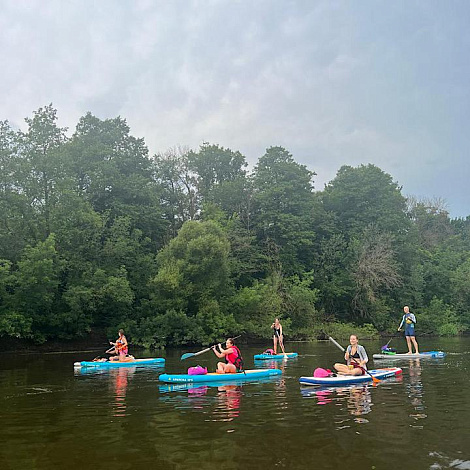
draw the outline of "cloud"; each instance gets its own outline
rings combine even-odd
[[[326,1],[184,1],[162,2],[129,0],[22,2],[3,0],[0,15],[0,53],[5,65],[0,76],[2,118],[18,125],[37,108],[52,102],[59,112],[60,125],[73,128],[80,117],[89,111],[101,118],[125,116],[135,136],[144,137],[152,153],[180,144],[196,147],[205,140],[242,151],[253,165],[270,145],[284,145],[296,159],[318,173],[316,187],[321,189],[343,164],[373,163],[391,173],[408,192],[447,197],[452,214],[467,215],[470,199],[462,175],[470,176],[467,160],[469,103],[468,60],[470,37],[465,20],[470,10],[466,2],[453,2],[452,7],[426,2],[400,3]],[[445,176],[445,184],[435,184]]]

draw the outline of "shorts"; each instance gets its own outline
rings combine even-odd
[[[365,375],[366,374],[365,367],[361,367],[357,364],[353,363],[350,364],[353,366],[353,369],[360,369],[361,371],[361,375]]]
[[[413,323],[409,324],[406,324],[405,327],[405,336],[416,336],[415,333],[415,327]]]

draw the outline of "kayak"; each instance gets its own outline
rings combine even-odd
[[[214,382],[237,381],[246,381],[255,380],[266,377],[281,375],[282,371],[279,369],[255,369],[253,370],[247,370],[243,372],[231,373],[224,374],[212,373],[201,375],[177,374],[163,374],[158,377],[160,381],[168,383],[201,383]]]
[[[398,353],[388,354],[374,354],[373,357],[375,359],[392,359],[427,358],[442,358],[446,356],[446,353],[439,351],[428,351],[430,352],[425,352],[417,354]]]
[[[108,361],[104,362],[94,361],[90,361],[74,362],[74,368],[112,368],[121,367],[144,366],[153,366],[158,365],[162,366],[166,363],[164,358],[147,358],[145,359],[137,359],[133,361],[120,362],[118,361]]]
[[[298,356],[298,353],[292,352],[288,353],[286,353],[286,355],[282,354],[278,354],[274,355],[268,354],[262,353],[264,354],[258,354],[254,355],[254,359],[257,360],[266,360],[279,359],[290,358],[294,358]]]
[[[357,376],[341,375],[330,377],[300,377],[299,382],[303,385],[331,386],[346,385],[358,383],[368,382],[372,381],[372,377],[368,374]],[[392,377],[402,374],[402,368],[385,368],[383,369],[375,369],[367,371],[373,376],[378,379],[383,379]]]

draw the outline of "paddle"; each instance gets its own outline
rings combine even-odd
[[[283,342],[281,340],[278,332],[277,329],[274,328],[274,330],[278,339],[279,344],[284,354],[284,358],[287,358],[287,354],[285,352],[284,345],[283,347]]]
[[[207,352],[212,349],[213,346],[216,346],[214,345],[211,346],[205,349],[195,353],[186,353],[182,355],[180,360],[184,360],[190,357],[192,357],[200,355]],[[231,338],[234,340],[240,337],[242,335],[235,336],[237,337]]]
[[[115,350],[115,346],[112,346],[112,347],[107,350],[106,350],[104,354],[109,354],[114,348]],[[93,361],[95,361],[101,357],[99,356],[98,356],[94,358]]]
[[[388,347],[393,338],[393,336],[387,343],[387,344],[381,347],[381,352],[384,354],[391,355],[396,354],[396,349],[393,349]]]
[[[352,362],[354,362],[354,364],[364,372],[368,374],[372,379],[374,385],[381,382],[381,380],[375,377],[366,369],[360,366],[357,362],[352,359]],[[345,352],[345,349],[339,343],[335,341],[332,337],[328,336],[328,339],[334,344],[343,352]]]

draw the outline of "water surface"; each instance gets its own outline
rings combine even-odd
[[[89,360],[95,356],[95,352],[48,354],[0,355],[1,444],[0,459],[2,469],[108,469],[242,469],[299,468],[332,469],[470,469],[470,400],[469,396],[470,338],[424,339],[419,343],[422,350],[442,349],[449,353],[445,359],[404,359],[393,363],[403,368],[403,377],[384,381],[377,386],[365,385],[327,390],[299,386],[298,377],[311,374],[316,367],[329,367],[341,358],[341,353],[329,342],[289,343],[287,349],[299,353],[300,357],[286,361],[253,362],[253,355],[270,346],[249,347],[241,345],[247,368],[276,367],[283,369],[282,377],[253,383],[195,387],[167,386],[157,380],[161,372],[185,372],[187,367],[199,364],[214,370],[217,358],[211,353],[181,362],[180,355],[188,350],[168,350],[158,354],[167,358],[166,367],[127,368],[85,373],[74,372],[73,363],[78,360]],[[378,351],[382,342],[363,342],[370,355]],[[374,367],[391,366],[390,362],[376,361]],[[394,346],[404,350],[404,341],[396,339]],[[138,357],[149,357],[156,354],[139,352]]]

